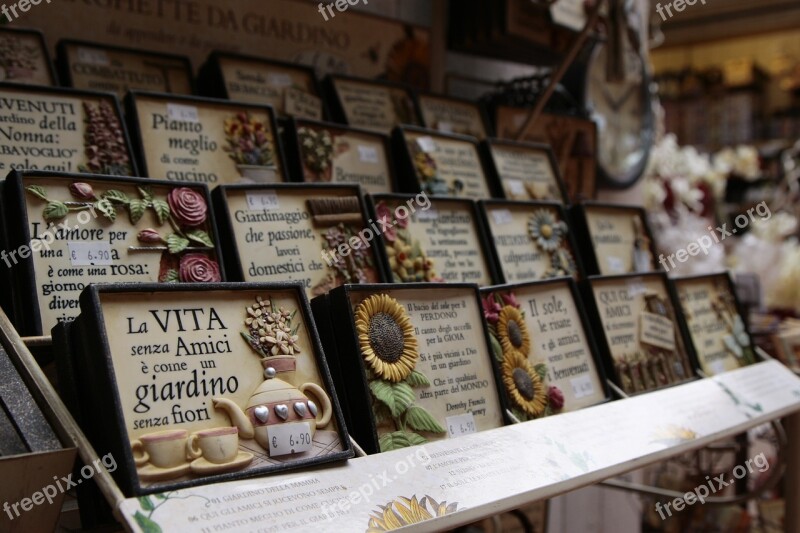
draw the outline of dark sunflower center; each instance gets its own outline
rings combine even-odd
[[[512,373],[512,375],[516,388],[521,396],[527,401],[531,401],[534,397],[534,385],[532,380],[528,373],[523,368],[515,368]]]
[[[514,320],[509,320],[507,324],[508,337],[514,347],[520,349],[523,345],[523,337],[520,325]]]
[[[404,345],[404,336],[402,330],[393,317],[388,314],[380,312],[372,316],[369,326],[369,337],[370,343],[377,356],[382,360],[389,363],[397,362],[402,356]]]

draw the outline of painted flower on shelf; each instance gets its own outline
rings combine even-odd
[[[557,221],[555,216],[551,212],[541,209],[534,212],[528,223],[530,235],[534,241],[543,251],[552,252],[559,248],[563,238],[567,231],[567,227],[565,223],[561,221]]]
[[[137,240],[142,243],[150,244],[155,243],[159,243],[163,242],[163,238],[160,236],[159,232],[152,228],[148,228],[141,231],[137,234]]]
[[[538,417],[544,414],[548,404],[548,394],[540,376],[525,356],[515,351],[505,353],[502,365],[503,381],[513,403],[527,415],[533,417]]]
[[[334,155],[333,139],[330,133],[326,130],[316,131],[310,128],[304,127],[300,127],[297,133],[302,155],[302,160],[306,167],[316,175],[317,180],[322,181],[331,181],[331,174],[332,162]]]
[[[204,283],[217,282],[221,281],[221,276],[219,266],[214,260],[210,259],[207,255],[199,253],[192,253],[181,256],[179,268],[180,282],[197,283]]]
[[[197,227],[203,225],[207,218],[207,212],[208,208],[205,199],[196,190],[186,187],[172,189],[167,198],[170,210],[173,216],[179,223],[188,227]]]
[[[82,182],[75,182],[69,185],[69,191],[73,197],[79,200],[88,201],[92,201],[96,200],[96,197],[92,187],[90,184]]]
[[[397,236],[395,225],[395,220],[392,211],[385,202],[382,201],[377,204],[376,209],[377,220],[382,229],[384,238],[390,242],[394,242]],[[404,228],[408,224],[406,219]]]
[[[553,411],[559,411],[564,407],[565,399],[563,393],[558,387],[554,386],[550,386],[548,389],[548,401],[550,406]]]
[[[568,276],[575,276],[577,272],[577,264],[571,253],[566,248],[560,248],[551,253],[551,268],[545,272],[544,277],[549,278]]]
[[[264,359],[272,356],[285,355],[297,355],[301,353],[298,332],[301,324],[292,325],[296,311],[291,312],[284,308],[277,306],[270,300],[257,296],[255,303],[246,308],[247,317],[245,321],[248,331],[242,332],[242,336],[254,350]]]
[[[223,149],[235,163],[243,165],[274,166],[273,137],[265,123],[245,112],[239,112],[232,118],[224,120],[224,129],[227,143]]]
[[[502,306],[494,299],[493,295],[488,295],[486,298],[482,299],[484,314],[487,319],[490,323],[495,324],[498,322],[502,308]]]
[[[379,508],[370,515],[367,533],[382,533],[395,530],[409,525],[418,524],[439,517],[456,512],[458,507],[457,503],[448,504],[444,501],[440,503],[429,496],[425,496],[419,501],[415,495],[410,498],[400,497]]]
[[[84,154],[87,159],[86,163],[78,168],[80,172],[113,175],[132,175],[132,166],[128,153],[124,130],[114,107],[107,101],[103,100],[96,105],[85,101],[83,105],[85,127],[84,140]]]
[[[363,357],[376,376],[390,382],[397,383],[405,379],[415,368],[419,355],[418,342],[414,334],[410,320],[403,306],[390,296],[383,294],[377,294],[369,297],[360,303],[356,311],[356,332]]]
[[[517,353],[526,358],[530,350],[531,344],[529,332],[523,316],[518,308],[507,304],[500,312],[497,324],[497,334],[505,357],[512,353]]]

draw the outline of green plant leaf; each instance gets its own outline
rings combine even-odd
[[[125,204],[128,204],[130,201],[129,197],[124,193],[118,190],[111,189],[105,192],[101,197],[113,201]]]
[[[420,431],[425,431],[433,433],[444,433],[445,429],[441,426],[435,418],[423,408],[418,406],[411,406],[406,413],[405,416],[406,423],[413,429]]]
[[[387,406],[391,412],[393,417],[396,418],[403,414],[415,401],[416,396],[412,388],[407,384],[403,382],[393,384],[380,379],[370,382],[370,389],[376,398]]]
[[[161,282],[166,283],[179,283],[179,272],[174,269],[170,269],[161,277]]]
[[[46,191],[43,187],[35,185],[31,185],[26,187],[27,191],[42,200],[46,201],[48,200]]]
[[[137,524],[144,533],[162,533],[162,530],[158,524],[151,519],[146,516],[139,511],[135,511],[134,518]]]
[[[177,254],[185,250],[189,246],[190,242],[189,240],[173,232],[167,239],[167,244],[169,253],[173,254]]]
[[[379,443],[380,451],[382,452],[400,449],[419,444],[423,444],[427,442],[425,438],[412,432],[404,431],[397,431],[395,432],[385,434],[379,438]]]
[[[495,358],[500,362],[502,362],[504,357],[501,344],[500,344],[495,335],[491,334],[489,335],[491,347]]]
[[[128,205],[130,220],[133,225],[137,224],[141,219],[146,211],[147,203],[146,201],[135,199],[131,199]]]
[[[542,381],[545,382],[547,374],[547,367],[544,363],[539,363],[534,366],[534,369],[537,373]]]
[[[201,230],[194,230],[186,233],[187,237],[191,240],[208,247],[213,249],[214,244],[209,235],[205,231]]]
[[[169,206],[167,202],[162,200],[154,199],[151,204],[157,216],[160,225],[165,223],[168,219],[170,214]]]
[[[63,203],[58,201],[50,201],[46,206],[43,213],[44,219],[49,222],[59,220],[63,218],[68,214],[69,210],[67,206]]]
[[[95,210],[99,212],[110,221],[115,222],[117,213],[115,208],[111,201],[106,198],[102,198],[94,204]]]
[[[391,414],[386,405],[380,402],[373,402],[373,411],[374,421],[376,425],[380,425],[384,423],[392,420]]]
[[[153,511],[155,507],[151,499],[147,496],[137,498],[143,510],[148,511]]]
[[[148,202],[152,200],[153,198],[153,194],[151,188],[148,186],[140,186],[136,188],[138,189],[138,191],[142,198],[144,200]]]
[[[413,370],[410,375],[406,378],[405,382],[414,387],[426,387],[431,385],[431,384],[427,377],[423,374],[415,370]]]

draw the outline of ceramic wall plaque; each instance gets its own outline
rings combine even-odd
[[[596,351],[591,332],[574,281],[564,278],[557,280],[492,287],[481,290],[483,311],[490,337],[493,355],[498,362],[503,388],[512,412],[518,420],[522,421],[579,409],[602,402],[607,399],[606,384],[601,364],[593,358]]]
[[[431,130],[404,127],[396,129],[393,134],[393,141],[396,155],[403,166],[403,189],[407,192],[417,192],[422,191],[430,195],[462,197],[477,199],[486,199],[493,196],[492,186],[482,164],[476,139],[471,137],[444,134]]]
[[[306,299],[299,284],[218,284],[205,287],[146,285],[91,286],[81,297],[81,317],[73,324],[87,334],[81,340],[80,361],[94,368],[77,379],[86,384],[91,379],[94,397],[103,400],[81,409],[92,413],[96,448],[111,451],[119,464],[116,481],[127,495],[138,495],[280,471],[344,459],[353,456],[338,403]]]
[[[487,169],[492,172],[505,198],[512,200],[529,200],[569,202],[566,188],[560,176],[558,167],[552,151],[547,145],[528,143],[520,143],[493,139],[482,142],[481,147],[487,163]]]
[[[126,99],[127,115],[130,122],[141,164],[142,173],[151,177],[186,183],[204,183],[210,186],[240,183],[272,183],[288,181],[273,109],[267,106],[234,103],[230,101],[131,91]]]
[[[61,40],[57,47],[57,60],[62,81],[68,86],[80,89],[103,91],[116,93],[121,100],[129,90],[142,90],[167,93],[191,95],[193,91],[192,70],[188,57],[105,45],[106,44],[67,40]]]
[[[5,176],[11,169],[91,173],[127,176],[137,174],[128,137],[116,97],[105,93],[49,88],[0,83],[0,175]]]
[[[551,147],[557,161],[560,174],[567,188],[568,196],[573,203],[594,198],[596,192],[597,128],[591,120],[572,116],[547,113],[542,113],[541,117],[536,121],[527,137],[519,140],[526,142],[545,144]],[[531,109],[503,106],[498,106],[495,113],[495,129],[497,137],[516,141],[520,129],[527,119]]]
[[[301,177],[305,183],[359,184],[366,193],[375,194],[396,192],[394,168],[392,164],[391,149],[388,136],[373,132],[330,123],[302,120],[290,121],[286,133],[287,143],[287,158],[297,166],[293,174]]]
[[[385,82],[340,76],[331,76],[324,80],[329,97],[331,110],[337,121],[351,126],[385,134],[389,134],[394,127],[403,124],[420,125],[411,91],[406,86]]]
[[[648,225],[644,210],[638,207],[612,205],[586,202],[571,209],[573,225],[584,256],[586,269],[589,275],[611,275],[631,273],[660,271],[656,258],[655,243]]]
[[[423,127],[449,134],[459,134],[484,139],[488,136],[483,110],[476,102],[440,95],[421,93],[416,96]]]
[[[570,276],[577,280],[582,278],[582,267],[576,252],[575,242],[563,208],[558,203],[498,201],[479,201],[480,209],[488,235],[489,241],[494,245],[492,249],[501,278],[507,283],[515,283],[547,279],[564,276]]]
[[[32,85],[53,86],[57,85],[56,76],[50,58],[43,34],[37,30],[9,28],[4,26],[0,28],[0,82],[12,82]]]
[[[271,105],[280,118],[288,116],[314,120],[322,120],[324,115],[323,105],[313,69],[306,66],[263,58],[215,51],[210,56],[201,70],[199,84],[208,96],[224,98],[239,102]]]
[[[351,414],[355,424],[350,430],[357,442],[369,453],[387,451],[503,426],[504,403],[498,396],[498,388],[493,371],[495,363],[490,355],[476,287],[472,285],[427,284],[417,287],[386,285],[347,285],[337,288],[328,295],[330,317],[334,327],[343,381],[340,389],[346,390]]]
[[[737,298],[733,282],[727,272],[709,275],[675,279],[673,282],[684,317],[689,338],[694,349],[694,353],[702,371],[707,375],[713,375],[744,366],[755,363],[757,359],[748,329]]]
[[[118,178],[38,172],[14,172],[3,185],[3,205],[10,236],[9,249],[17,253],[4,259],[14,275],[17,327],[23,335],[46,335],[56,323],[77,317],[79,294],[90,283],[139,282],[217,282],[223,279],[212,212],[206,187],[202,185],[181,186],[174,183],[138,178]]]
[[[495,276],[486,241],[475,203],[469,200],[458,200],[432,199],[421,193],[417,195],[376,195],[371,197],[371,216],[380,232],[387,277],[396,283],[431,282],[444,282],[451,283],[464,282],[490,285]]]
[[[228,264],[229,279],[240,281],[301,281],[309,297],[320,295],[343,283],[376,283],[382,280],[380,264],[372,230],[368,221],[359,188],[355,186],[285,184],[277,186],[224,186],[214,190],[214,200],[223,234],[222,242]]]
[[[661,273],[590,278],[584,298],[598,344],[605,354],[607,367],[616,384],[628,395],[657,389],[689,380],[694,378],[693,365],[683,337],[682,328],[674,297],[668,285],[666,275]]]

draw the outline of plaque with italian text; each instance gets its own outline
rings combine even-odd
[[[359,184],[366,193],[375,194],[396,192],[394,169],[392,164],[391,148],[388,136],[370,131],[358,129],[331,123],[302,120],[295,120],[287,129],[287,152],[289,158],[296,166],[295,175],[302,176],[302,181],[308,183]]]
[[[91,387],[92,405],[79,405],[95,436],[94,445],[114,455],[119,466],[114,476],[123,493],[153,503],[170,490],[267,474],[352,458],[352,450],[308,303],[299,284],[278,284],[214,284],[204,287],[149,285],[93,285],[81,295],[81,315],[69,328],[82,331],[75,346],[75,367],[85,369],[77,377],[80,386]]]
[[[57,85],[57,79],[50,58],[43,34],[36,30],[10,28],[3,26],[0,30],[0,82],[8,82],[32,85],[51,86]]]
[[[484,139],[488,136],[482,109],[476,102],[440,95],[422,93],[417,95],[417,101],[423,126],[443,133],[467,135],[480,139]]]
[[[128,136],[116,97],[106,93],[49,88],[0,83],[0,175],[4,176],[13,169],[131,176],[137,173]]]
[[[273,109],[267,106],[235,103],[223,100],[138,92],[130,92],[126,100],[127,112],[141,164],[142,173],[151,177],[186,183],[204,183],[211,187],[225,184],[248,183],[280,183],[288,180]]]
[[[323,294],[344,283],[379,283],[382,278],[375,233],[368,222],[359,186],[336,185],[285,184],[278,186],[224,186],[213,191],[220,227],[224,236],[222,240],[228,265],[229,279],[248,282],[287,281],[300,281],[309,298]]]
[[[568,203],[569,199],[552,151],[547,145],[497,140],[493,139],[484,142],[481,146],[487,161],[487,169],[493,173],[505,198],[511,200],[553,201]]]
[[[403,85],[341,76],[330,76],[326,81],[326,90],[328,91],[332,110],[337,121],[353,127],[389,134],[395,126],[404,124],[411,125],[420,125],[411,91]]]
[[[323,106],[313,69],[306,66],[258,57],[215,51],[210,56],[201,70],[201,87],[207,95],[247,103],[271,105],[279,117],[293,117],[322,121],[324,114]]]
[[[594,358],[596,351],[591,332],[574,281],[563,278],[558,280],[497,286],[481,289],[484,319],[489,333],[493,355],[498,362],[501,382],[513,415],[520,421],[524,421],[576,410],[605,401],[608,397],[602,367]]]
[[[576,253],[575,241],[563,207],[558,203],[499,201],[479,201],[479,206],[487,229],[489,242],[493,244],[493,251],[501,278],[505,283],[516,283],[534,281],[566,276],[579,280],[582,276],[582,265]]]
[[[660,271],[660,266],[656,259],[655,243],[647,221],[645,211],[639,207],[585,202],[572,208],[573,221],[577,238],[582,250],[588,275],[610,275]]]
[[[395,152],[403,165],[403,188],[408,192],[417,192],[421,191],[433,196],[445,196],[487,199],[494,196],[491,182],[483,166],[476,139],[472,137],[442,134],[432,130],[405,127],[396,129],[393,134]]]
[[[23,336],[46,335],[57,323],[72,320],[77,316],[81,291],[91,283],[153,282],[172,283],[202,283],[223,281],[217,237],[207,189],[204,185],[183,186],[168,182],[138,178],[112,178],[105,176],[64,174],[44,172],[13,172],[3,186],[3,203],[10,240],[5,262],[13,277],[17,327]]]
[[[494,372],[495,362],[490,355],[485,329],[482,322],[479,296],[474,285],[427,284],[414,287],[386,284],[382,285],[346,285],[333,290],[328,297],[328,311],[333,327],[341,373],[341,389],[346,390],[353,424],[350,432],[367,453],[385,452],[503,426],[505,405],[500,397]]]
[[[189,95],[193,93],[192,71],[188,57],[80,41],[64,40],[58,43],[57,52],[57,60],[61,77],[66,85],[79,89],[113,92],[121,99],[125,96],[128,90],[136,90]]]
[[[680,316],[665,274],[661,273],[601,277],[591,277],[584,296],[597,341],[606,358],[607,367],[617,386],[629,395],[658,389],[687,381],[694,378],[694,367],[684,339]]]
[[[757,359],[753,344],[741,306],[737,298],[733,282],[729,274],[722,273],[675,279],[673,281],[686,324],[688,335],[701,370],[707,375],[714,375],[755,363]]]
[[[376,230],[380,235],[380,242],[388,279],[398,283],[434,282],[491,284],[495,278],[494,269],[489,255],[484,232],[475,203],[469,200],[445,199],[432,199],[421,193],[417,195],[375,195],[370,198],[371,216]]]

